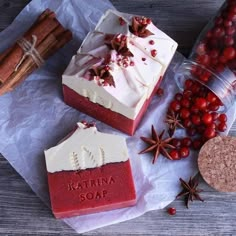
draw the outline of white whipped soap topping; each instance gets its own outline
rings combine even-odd
[[[177,43],[164,33],[158,29],[150,22],[146,28],[153,34],[146,37],[140,37],[135,35],[130,31],[133,15],[126,14],[111,10],[108,10],[100,20],[94,31],[89,33],[86,37],[78,51],[71,61],[63,75],[63,84],[67,86],[79,94],[88,98],[91,102],[99,104],[111,110],[121,114],[129,118],[134,120],[138,114],[144,103],[150,96],[155,86],[166,70],[177,48]],[[113,78],[115,86],[102,86],[98,84],[99,80],[90,80],[86,77],[86,73],[91,69],[105,63],[109,66],[109,72]],[[125,35],[127,38],[127,48],[134,55],[125,57],[107,46],[107,35]],[[153,56],[153,50],[157,51]],[[123,24],[119,23],[122,18]]]
[[[128,160],[128,152],[126,144],[125,138],[115,135],[103,133],[97,131],[96,127],[91,127],[87,128],[83,123],[77,123],[78,127],[74,133],[56,146],[49,149],[45,151],[45,157],[46,161],[47,171],[51,173],[62,171],[77,170],[81,170],[85,169],[98,167],[104,165],[108,163],[123,162]]]

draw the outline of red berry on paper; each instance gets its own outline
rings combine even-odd
[[[178,150],[174,149],[170,151],[169,154],[173,161],[174,160],[179,160],[180,158]]]
[[[219,121],[222,122],[226,122],[227,120],[227,115],[225,114],[220,114],[218,118]]]
[[[191,138],[187,137],[186,137],[182,139],[181,142],[181,146],[184,147],[190,147],[192,145],[192,141]]]
[[[180,147],[179,154],[181,158],[185,158],[189,156],[190,152],[188,147],[182,147],[181,149]]]
[[[216,136],[216,132],[215,129],[211,128],[212,127],[208,127],[205,129],[204,136],[205,137],[209,139],[214,138]]]
[[[225,132],[227,130],[227,126],[225,122],[222,122],[218,124],[217,129],[221,132]]]
[[[175,215],[176,213],[176,208],[172,207],[170,207],[170,209],[169,207],[167,211],[169,215]]]

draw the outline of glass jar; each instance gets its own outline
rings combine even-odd
[[[224,112],[233,105],[236,99],[236,0],[226,0],[214,18],[208,23],[199,36],[190,54],[189,60],[185,60],[176,71],[175,79],[180,89],[184,89],[184,83],[186,79],[192,79],[197,81],[209,89],[219,98],[222,103],[221,109],[218,111]]]

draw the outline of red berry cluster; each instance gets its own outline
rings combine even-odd
[[[171,141],[171,143],[175,148],[176,149],[172,149],[169,153],[173,160],[178,160],[182,158],[187,158],[189,156],[190,152],[190,148],[192,144],[192,142],[191,138],[187,137],[181,139],[175,138],[174,137]]]
[[[212,28],[208,30],[204,37],[199,44],[196,49],[196,61],[200,64],[212,68],[218,72],[222,72],[227,65],[232,71],[236,70],[236,0],[228,0],[225,4],[225,6],[218,16],[214,20]],[[210,73],[209,73],[198,68],[198,69],[193,71],[194,75],[197,75],[200,80],[206,83],[211,77]]]
[[[168,112],[172,111],[179,115],[181,123],[186,130],[188,137],[181,139],[173,139],[171,144],[177,148],[172,151],[171,155],[173,159],[178,159],[187,157],[189,154],[189,148],[193,148],[197,150],[208,140],[216,136],[221,132],[224,132],[227,128],[227,118],[226,114],[221,114],[217,112],[222,105],[221,101],[219,100],[217,96],[204,86],[195,80],[187,79],[185,82],[184,92],[180,93],[176,93],[174,97],[169,106]]]

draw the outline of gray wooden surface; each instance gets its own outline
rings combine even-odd
[[[188,211],[181,200],[174,201],[171,205],[177,208],[177,212],[176,216],[172,217],[167,214],[165,209],[163,210],[150,212],[138,218],[129,221],[95,230],[83,235],[182,235],[236,235],[236,194],[229,194],[216,192],[201,181],[201,186],[204,190],[203,196],[205,203],[195,202]],[[62,222],[53,218],[50,211],[35,195],[24,181],[0,154],[0,235],[77,235],[75,232]],[[221,4],[224,0],[131,0],[112,0],[113,3],[119,10],[151,17],[158,26],[165,31],[179,43],[179,51],[187,55],[191,48],[197,35],[205,24],[215,13]],[[0,0],[0,31],[9,25],[14,18],[30,0]],[[236,136],[236,126],[235,123],[230,134]]]

